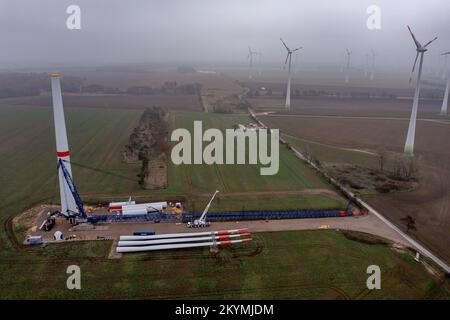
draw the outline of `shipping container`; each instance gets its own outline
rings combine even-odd
[[[156,234],[155,231],[151,230],[136,230],[138,231],[134,231],[133,234],[135,236],[143,236],[154,235]]]

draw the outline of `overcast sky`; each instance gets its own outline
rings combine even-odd
[[[301,61],[312,64],[341,63],[346,47],[353,51],[355,63],[364,61],[364,54],[373,48],[385,64],[393,66],[412,64],[415,53],[414,45],[406,29],[407,24],[411,25],[419,40],[424,43],[436,36],[438,40],[430,46],[427,63],[436,63],[441,52],[450,50],[450,1],[446,0],[225,0],[55,0],[0,0],[0,68],[37,66],[70,65],[94,65],[98,64],[164,62],[168,61],[225,62],[245,63],[248,45],[264,53],[264,61],[274,63],[284,60],[285,52],[279,40],[281,35],[291,47],[302,46]],[[73,3],[81,7],[81,30],[68,30],[66,26],[67,7]],[[381,7],[381,30],[369,30],[366,25],[367,16],[366,9],[371,3]]]

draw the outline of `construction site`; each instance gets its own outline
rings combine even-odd
[[[128,200],[108,203],[108,205],[86,206],[77,190],[72,174],[59,73],[51,76],[54,121],[55,127],[58,181],[61,207],[45,207],[37,212],[24,240],[25,245],[45,245],[62,241],[113,240],[112,256],[118,257],[120,253],[189,248],[205,246],[217,251],[221,245],[229,245],[252,241],[250,230],[256,221],[264,221],[266,227],[256,226],[257,231],[269,230],[275,228],[278,220],[293,219],[343,218],[363,215],[362,211],[352,206],[351,199],[343,210],[284,210],[208,212],[211,205],[219,191],[215,191],[201,213],[185,212],[181,202],[164,201],[143,203],[138,203],[130,196]],[[200,232],[185,232],[197,228],[212,228],[211,224],[223,230]],[[238,124],[236,129],[244,131],[258,129],[254,123],[247,125]],[[318,229],[328,229],[329,225],[321,224]]]
[[[450,225],[449,168],[450,158],[448,100],[450,93],[450,73],[447,18],[437,6],[418,4],[405,8],[387,1],[383,5],[383,29],[369,29],[373,8],[352,0],[336,12],[311,4],[285,0],[292,10],[273,2],[262,3],[252,0],[237,7],[224,1],[206,5],[196,0],[188,5],[128,4],[117,1],[111,8],[81,0],[82,28],[68,28],[76,17],[69,14],[66,26],[56,12],[69,10],[59,3],[35,8],[50,20],[30,19],[29,23],[48,38],[14,26],[3,35],[15,45],[6,46],[6,57],[0,53],[0,137],[0,283],[0,299],[243,299],[262,300],[285,299],[388,299],[450,299],[450,250],[448,229]],[[67,286],[69,265],[81,269],[81,289],[73,290]],[[7,17],[26,27],[19,9],[5,8]],[[370,270],[380,269],[382,285],[369,286]],[[425,10],[436,19],[420,19],[415,12]],[[116,22],[106,28],[96,14]]]

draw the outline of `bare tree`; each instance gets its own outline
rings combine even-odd
[[[378,155],[379,159],[379,167],[380,173],[382,173],[383,175],[384,171],[386,158],[387,155],[385,150],[383,149],[381,150],[380,150]]]
[[[411,216],[409,215],[405,217],[401,219],[401,220],[405,222],[407,230],[407,234],[408,233],[412,230],[417,230],[416,225],[415,219]]]

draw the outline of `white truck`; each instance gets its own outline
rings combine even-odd
[[[193,222],[189,222],[187,223],[187,227],[191,228],[204,227],[209,227],[210,225],[210,223],[206,221],[206,216],[210,206],[216,195],[216,194],[220,192],[217,189],[208,203],[199,219],[194,220]]]

